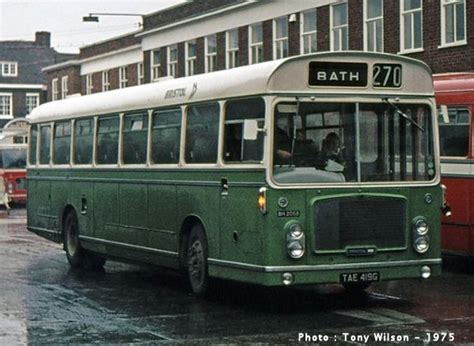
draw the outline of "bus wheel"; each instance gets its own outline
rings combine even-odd
[[[205,294],[208,287],[208,267],[207,263],[208,251],[206,238],[203,229],[201,225],[194,225],[187,240],[186,253],[186,273],[189,284],[194,294],[201,296]]]
[[[93,270],[102,269],[106,261],[106,259],[86,250],[81,247],[79,239],[79,227],[75,213],[72,212],[67,215],[65,224],[64,235],[64,247],[68,261],[73,268],[84,268]]]
[[[72,212],[67,215],[65,223],[64,234],[64,248],[66,252],[67,259],[70,265],[75,268],[79,268],[84,266],[84,251],[81,246],[79,240],[79,229],[77,219],[75,213]]]
[[[360,282],[358,283],[347,283],[343,284],[344,287],[348,293],[353,293],[358,294],[356,293],[361,293],[367,289],[370,285],[370,283],[366,282]]]

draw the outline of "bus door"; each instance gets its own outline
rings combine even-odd
[[[472,216],[474,212],[474,170],[474,162],[470,157],[470,144],[472,136],[472,130],[469,126],[473,107],[464,105],[441,105],[439,115],[440,150],[442,171],[442,183],[447,186],[447,200],[453,211],[452,216],[448,218],[443,216],[442,239],[442,248],[448,252],[467,253],[474,248],[473,240],[471,235],[474,231]]]
[[[220,203],[219,207],[220,239],[221,259],[228,260],[252,262],[257,263],[260,257],[264,238],[261,233],[264,229],[263,224],[263,219],[258,207],[258,199],[259,189],[265,185],[265,172],[262,164],[263,156],[263,148],[264,132],[257,129],[264,127],[264,100],[257,98],[226,102],[226,118],[224,128],[224,162],[227,169],[221,171],[220,182]],[[253,128],[253,138],[245,138],[244,128]]]

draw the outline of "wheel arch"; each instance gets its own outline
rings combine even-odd
[[[72,212],[75,213],[77,219],[77,213],[75,207],[70,204],[66,204],[60,213],[60,218],[59,222],[60,230],[60,236],[63,241],[64,237],[64,232],[66,219],[68,214]]]
[[[178,254],[179,258],[180,270],[184,270],[184,260],[183,256],[185,253],[185,248],[187,241],[187,239],[194,225],[200,224],[206,237],[207,242],[207,238],[206,229],[204,223],[200,217],[194,214],[189,214],[191,215],[186,216],[183,221],[179,232],[178,245]]]

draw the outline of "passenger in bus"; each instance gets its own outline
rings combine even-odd
[[[275,163],[280,165],[284,164],[288,164],[291,157],[291,150],[292,142],[291,138],[286,129],[285,129],[277,125],[275,138],[276,142],[275,149],[276,147],[275,154]]]
[[[341,148],[340,139],[338,135],[334,132],[331,132],[323,139],[321,149],[321,153],[318,161],[316,167],[320,169],[323,169],[331,171],[342,171],[344,168],[345,161],[343,158],[343,153]]]

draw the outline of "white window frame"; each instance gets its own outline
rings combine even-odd
[[[27,111],[29,115],[33,109],[39,105],[40,94],[38,93],[26,93],[25,100]],[[36,101],[32,102],[30,101],[34,99]]]
[[[61,99],[66,99],[68,95],[68,76],[65,76],[61,77]]]
[[[151,54],[150,60],[151,62],[151,81],[154,82],[158,81],[160,77],[161,58],[161,54],[160,49],[155,49],[150,52]],[[158,52],[159,54],[159,58],[157,63],[155,60],[155,52]]]
[[[407,53],[420,52],[424,50],[423,47],[423,2],[424,1],[420,0],[420,8],[404,11],[404,1],[402,0],[400,2],[400,53]],[[413,21],[414,15],[417,11],[421,13],[421,47],[413,47],[407,48],[405,41],[405,21],[407,16],[411,16],[412,20],[411,37],[412,44],[414,45],[415,38]]]
[[[467,17],[466,4],[465,0],[440,0],[441,13],[441,44],[439,48],[456,46],[463,45],[467,45],[467,22],[466,15]],[[446,26],[446,18],[447,14],[446,7],[449,6],[455,6],[460,3],[464,4],[463,5],[464,17],[463,25],[464,33],[464,39],[456,39],[456,29],[454,33],[455,38],[453,42],[447,42],[446,37],[447,39]],[[456,28],[457,20],[457,16],[456,11],[452,11],[454,16],[453,21],[454,28]]]
[[[263,62],[263,25],[260,21],[259,23],[256,23],[249,25],[248,33],[249,51],[249,64],[253,64]],[[253,42],[252,40],[254,27],[255,27],[259,25],[262,31],[262,39],[261,41]],[[262,51],[262,55],[261,57],[257,54],[254,53],[254,48],[256,53],[257,52],[259,51],[258,47],[259,49],[260,46]],[[254,59],[255,55],[257,55],[256,59]]]
[[[196,62],[197,55],[196,48],[196,39],[188,41],[185,44],[185,75],[187,76],[191,76],[195,74]],[[195,55],[190,57],[189,52],[189,46],[190,44],[194,44],[195,48]]]
[[[58,80],[58,78],[53,78],[51,82],[51,89],[52,101],[58,100],[59,98]],[[87,78],[86,81],[87,83]],[[87,86],[86,89],[87,91]]]
[[[13,94],[11,93],[0,93],[0,98],[4,98],[4,97],[9,99],[8,104],[8,108],[2,105],[0,108],[0,119],[9,119],[13,118]],[[6,110],[8,114],[4,114],[2,113]]]
[[[239,66],[239,31],[238,29],[234,29],[232,30],[226,31],[226,69],[234,68],[238,66]],[[234,34],[235,32],[237,45],[232,47],[231,46],[231,34]]]
[[[1,71],[0,71],[2,76],[5,77],[17,77],[18,75],[18,64],[17,62],[3,61],[4,62],[0,62]]]
[[[331,51],[343,51],[349,49],[349,15],[348,2],[338,2],[330,6],[330,46]],[[341,5],[346,5],[346,23],[335,27],[334,20],[334,8],[338,6],[343,6]],[[335,32],[339,32],[339,40],[338,44],[339,48],[336,50],[335,41]],[[346,31],[347,35],[342,35],[346,27],[347,29]],[[344,43],[347,48],[342,48],[344,47]]]
[[[206,73],[215,71],[217,67],[217,36],[216,34],[212,34],[205,37],[205,71]],[[214,52],[210,51],[210,41],[213,36],[215,43],[215,50]]]
[[[128,71],[128,66],[123,66],[119,68],[119,88],[126,88],[128,85],[128,75],[127,77]]]
[[[177,44],[174,44],[167,47],[167,75],[170,77],[176,78],[177,74],[178,58],[178,48]],[[172,50],[176,50],[176,58],[175,60],[171,60],[171,54]]]
[[[273,19],[273,31],[272,29],[273,35],[273,60],[281,59],[289,56],[289,37],[288,16],[283,16],[278,18]],[[286,36],[277,37],[277,27],[281,23],[286,26]],[[286,55],[284,55],[285,49],[286,47]]]
[[[301,54],[309,54],[317,51],[317,9],[315,8],[300,13],[300,48]],[[316,26],[313,30],[307,31],[305,31],[304,26],[304,13],[314,12],[316,19]],[[311,42],[311,39],[314,35],[316,39],[316,45],[313,49]],[[310,48],[308,53],[305,53],[305,47],[307,46]],[[307,45],[304,44],[307,43]]]
[[[102,91],[105,92],[110,90],[110,79],[109,70],[105,70],[107,71],[102,71]]]
[[[142,62],[138,62],[140,63],[137,63],[137,85],[140,85],[144,84],[144,64]]]
[[[368,18],[368,0],[364,0],[364,49],[365,51],[380,52],[384,52],[384,0],[381,0],[382,7],[381,12],[381,16],[370,18]],[[373,46],[369,48],[368,34],[369,36],[369,28],[373,29],[374,35],[374,39]],[[381,35],[381,50],[377,50],[377,46],[376,44],[377,40]],[[377,23],[381,21],[381,32],[377,32]]]

